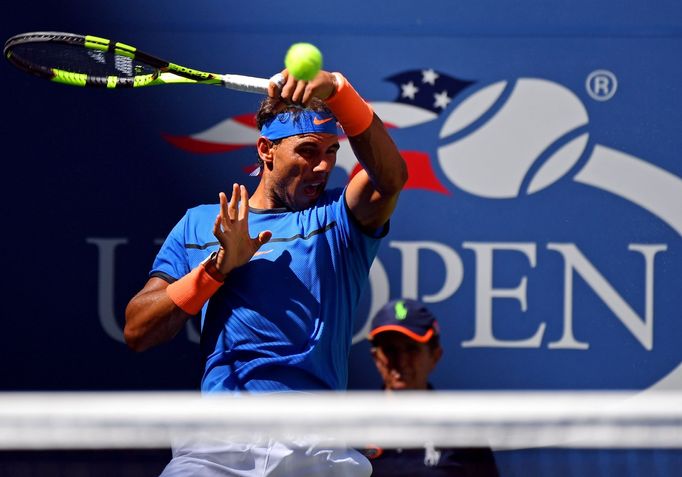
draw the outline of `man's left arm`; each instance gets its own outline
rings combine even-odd
[[[397,203],[398,197],[407,179],[407,170],[406,165],[397,148],[381,120],[352,86],[345,77],[338,73],[331,73],[335,91],[325,101],[345,131],[355,155],[363,169],[352,178],[346,190],[346,202],[351,213],[365,231],[372,233],[387,223]]]
[[[397,203],[398,197],[407,179],[407,171],[406,164],[380,118],[374,113],[370,125],[366,130],[355,136],[349,136],[349,141],[356,156],[363,168],[353,177],[347,187],[346,194],[346,202],[352,214],[364,230],[375,231],[387,223]]]
[[[407,179],[407,167],[396,146],[381,120],[344,77],[337,73],[322,71],[310,82],[295,80],[286,69],[281,72],[283,79],[282,86],[271,82],[269,94],[296,103],[308,104],[313,97],[317,97],[325,101],[347,134],[351,146],[363,169],[352,178],[346,190],[346,202],[351,213],[365,231],[373,232],[385,225],[390,217],[397,203],[398,196]]]

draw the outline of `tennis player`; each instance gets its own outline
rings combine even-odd
[[[274,392],[344,390],[347,383],[348,356],[353,330],[352,317],[382,238],[388,233],[389,221],[407,176],[405,163],[383,124],[343,75],[322,71],[310,82],[297,80],[284,69],[282,85],[270,82],[269,95],[262,103],[256,118],[261,135],[256,144],[261,168],[259,184],[251,196],[243,185],[233,184],[228,195],[220,191],[218,204],[190,208],[169,234],[155,260],[145,287],[131,300],[126,310],[125,340],[132,349],[141,351],[171,339],[196,315],[201,315],[201,351],[205,368],[201,384],[202,392]],[[369,475],[371,468],[365,456],[351,449],[328,449],[315,443],[287,444],[270,442],[214,446],[212,450],[178,449],[163,475],[314,475]],[[337,121],[345,133],[362,168],[343,189],[325,190],[339,150]]]

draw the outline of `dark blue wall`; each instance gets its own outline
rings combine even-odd
[[[0,25],[3,38],[26,31],[57,30],[108,37],[195,68],[267,77],[281,69],[285,49],[295,41],[313,41],[325,54],[325,68],[344,72],[367,99],[379,106],[398,103],[409,72],[419,81],[422,69],[469,82],[467,88],[449,92],[449,101],[424,119],[404,110],[384,118],[387,122],[414,121],[392,131],[398,146],[410,155],[412,183],[404,192],[357,319],[358,341],[352,348],[351,388],[378,387],[362,331],[367,318],[385,299],[410,295],[426,301],[441,321],[446,356],[432,379],[438,388],[643,389],[653,385],[679,387],[682,293],[682,166],[680,161],[682,112],[682,8],[678,1],[646,2],[531,1],[425,2],[265,3],[255,9],[249,2],[93,2],[68,1],[15,4],[4,11]],[[0,65],[4,145],[2,262],[4,266],[0,373],[4,389],[195,389],[200,376],[198,350],[192,333],[182,333],[170,344],[136,355],[118,340],[126,302],[143,285],[160,241],[189,206],[214,200],[235,179],[254,189],[256,182],[242,171],[256,160],[252,149],[203,155],[173,146],[163,135],[193,136],[229,118],[255,112],[258,97],[209,87],[178,86],[115,91],[72,88],[29,77],[4,62]],[[344,185],[348,171],[340,166],[333,174],[334,185]],[[653,310],[646,322],[647,302]]]

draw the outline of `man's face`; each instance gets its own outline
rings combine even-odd
[[[384,382],[386,389],[391,390],[420,390],[427,389],[428,377],[442,355],[441,347],[431,348],[427,343],[420,343],[399,332],[391,331],[386,331],[375,336],[373,342],[372,355],[378,370]]]
[[[303,210],[313,205],[325,189],[329,176],[335,165],[337,152],[339,148],[338,135],[322,133],[309,133],[301,135],[284,138],[277,144],[271,143],[269,161],[265,158],[264,176],[266,180],[267,193],[277,207],[285,207],[291,210]]]

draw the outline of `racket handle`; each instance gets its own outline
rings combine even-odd
[[[245,92],[257,93],[258,94],[267,94],[269,83],[274,82],[280,85],[282,78],[281,74],[278,73],[269,79],[239,75],[229,74],[222,75],[223,85],[227,88]]]

